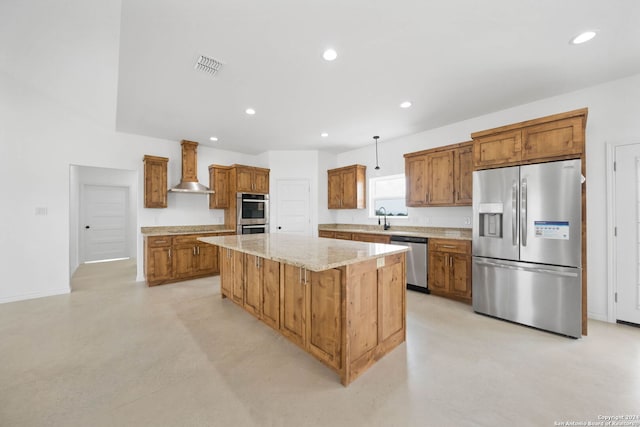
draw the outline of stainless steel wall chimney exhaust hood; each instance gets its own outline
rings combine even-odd
[[[184,140],[181,142],[182,148],[182,174],[180,183],[167,190],[170,192],[194,193],[201,194],[212,194],[215,192],[209,189],[208,187],[199,183],[197,176],[197,150],[198,142]]]

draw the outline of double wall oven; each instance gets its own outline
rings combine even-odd
[[[269,194],[242,193],[238,192],[236,197],[237,201],[237,234],[248,234],[269,233]]]

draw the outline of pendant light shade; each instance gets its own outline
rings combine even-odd
[[[376,159],[376,163],[375,170],[380,170],[380,168],[378,158],[378,142],[379,136],[373,136],[373,138],[375,141]]]

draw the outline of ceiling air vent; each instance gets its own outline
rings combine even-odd
[[[194,68],[201,71],[207,72],[213,76],[219,71],[223,64],[215,59],[205,56],[201,55],[197,61]]]

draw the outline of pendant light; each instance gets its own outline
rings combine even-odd
[[[380,170],[380,167],[378,161],[378,142],[379,136],[373,136],[373,138],[375,141],[376,159],[376,163],[375,170]]]

